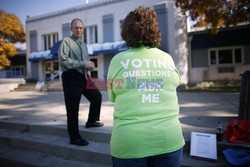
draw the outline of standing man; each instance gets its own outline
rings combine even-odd
[[[72,20],[71,25],[72,36],[64,38],[59,49],[58,53],[61,66],[63,70],[62,79],[64,94],[66,108],[67,114],[67,126],[70,139],[70,144],[81,146],[85,146],[89,144],[88,141],[84,140],[79,133],[78,116],[80,100],[81,100],[81,95],[83,95],[90,101],[90,105],[88,118],[87,122],[85,126],[87,128],[96,127],[100,127],[104,125],[104,124],[96,121],[99,121],[102,96],[98,89],[87,89],[87,72],[92,70],[96,67],[93,62],[89,60],[89,56],[87,52],[86,44],[82,41],[83,31],[83,23],[81,19],[76,18]],[[91,82],[90,79],[88,82]],[[94,85],[94,83],[91,84]]]

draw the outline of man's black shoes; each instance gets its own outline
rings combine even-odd
[[[89,142],[83,139],[78,139],[76,140],[70,140],[70,144],[76,145],[79,146],[86,146],[90,143]]]
[[[87,122],[85,126],[87,128],[97,127],[101,127],[105,124],[99,122],[95,122],[91,123]]]

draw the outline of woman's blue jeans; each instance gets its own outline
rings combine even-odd
[[[113,167],[179,167],[181,166],[181,162],[182,156],[183,148],[180,149],[174,152],[163,154],[147,157],[141,158],[123,159],[112,157],[113,165]]]

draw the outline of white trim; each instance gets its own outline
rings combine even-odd
[[[218,67],[225,66],[236,66],[244,64],[244,46],[230,46],[228,47],[219,47],[209,48],[208,51],[208,64],[209,68],[211,66],[220,66]],[[229,50],[230,48],[233,52],[232,53],[232,57],[233,55],[232,60],[234,62],[227,64],[219,64],[218,51],[225,50]],[[241,63],[235,63],[235,49],[241,49]],[[210,57],[211,57],[210,53],[211,51],[215,51],[216,53],[216,64],[211,64],[211,61]]]
[[[42,41],[43,49],[41,50],[47,50],[51,49],[54,44],[59,41],[59,33],[57,32],[54,32],[50,33],[42,34]],[[53,40],[53,36],[55,33],[55,41]],[[44,43],[46,39],[46,48],[44,44]],[[49,43],[49,38],[50,40],[50,46]]]
[[[98,34],[98,25],[96,24],[92,25],[83,27],[86,29],[86,44],[93,44],[98,43],[98,37],[99,39]],[[92,33],[93,33],[91,37],[90,29],[92,29]],[[97,41],[95,41],[95,40],[97,36]]]

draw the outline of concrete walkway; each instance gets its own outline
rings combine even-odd
[[[180,108],[180,120],[183,128],[183,132],[186,140],[190,140],[190,131],[215,133],[215,129],[219,120],[225,129],[230,119],[236,118],[238,114],[239,93],[217,93],[195,92],[181,92],[178,93]],[[12,92],[0,94],[0,121],[13,122],[35,125],[47,125],[58,126],[66,128],[66,115],[63,92],[39,92],[30,91],[26,92]],[[112,129],[112,124],[113,104],[108,101],[107,92],[103,90],[103,100],[101,112],[101,122],[104,122],[105,126],[100,128],[85,129],[84,126],[88,113],[89,103],[83,96],[80,106],[79,118],[80,130],[84,129],[85,130],[111,133]]]

